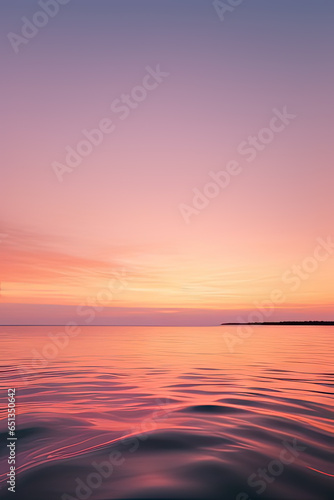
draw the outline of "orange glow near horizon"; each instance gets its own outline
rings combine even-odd
[[[0,324],[36,322],[42,314],[44,322],[63,322],[76,306],[96,301],[98,296],[107,297],[105,290],[115,273],[126,272],[126,285],[106,299],[96,315],[106,322],[146,321],[161,324],[182,321],[212,325],[252,313],[259,303],[268,302],[275,288],[283,293],[284,299],[269,307],[270,318],[332,320],[334,264],[334,244],[324,242],[330,249],[317,251],[318,239],[333,237],[333,216],[332,79],[332,7],[317,10],[295,7],[289,17],[279,1],[257,8],[243,6],[232,24],[223,26],[209,2],[189,2],[191,9],[179,2],[153,2],[149,17],[144,9],[108,5],[96,9],[90,1],[79,13],[92,31],[89,37],[74,13],[57,17],[59,37],[50,27],[47,37],[20,47],[20,54],[15,54],[9,42],[2,53],[5,71],[3,120],[5,124],[1,168],[0,227]],[[75,39],[77,49],[69,48],[67,39]],[[0,19],[8,32],[6,16]],[[107,119],[112,125],[101,128]]]
[[[296,260],[289,263],[287,259],[278,260],[276,255],[264,262],[261,257],[244,254],[242,263],[227,253],[224,257],[209,249],[204,254],[202,246],[198,254],[193,250],[187,254],[173,253],[170,248],[168,252],[155,253],[136,248],[114,248],[112,260],[105,255],[99,259],[102,251],[83,256],[73,245],[71,254],[66,254],[66,249],[55,249],[55,243],[45,238],[39,238],[22,232],[9,234],[0,256],[3,264],[0,304],[11,304],[19,316],[21,305],[33,305],[76,306],[82,304],[100,308],[103,317],[114,308],[124,312],[125,317],[140,315],[140,310],[160,313],[162,325],[167,316],[198,309],[219,312],[223,322],[225,309],[235,318],[240,311],[253,311],[260,307],[270,318],[274,309],[282,320],[298,312],[309,320],[308,309],[312,310],[313,317],[323,316],[328,320],[330,312],[332,292],[327,275],[334,273],[334,260],[331,254],[325,259],[325,252],[321,253],[323,261],[316,262],[316,270],[308,262],[318,244],[317,240],[301,261],[302,265],[298,272],[294,267]],[[279,300],[273,305],[273,294],[280,292]]]

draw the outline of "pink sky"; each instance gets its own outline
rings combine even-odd
[[[1,49],[4,62],[4,139],[0,202],[1,318],[2,324],[61,324],[72,319],[85,324],[85,316],[78,317],[77,306],[92,307],[115,274],[125,276],[126,283],[95,309],[94,324],[213,324],[247,316],[277,288],[284,293],[284,300],[275,306],[270,319],[332,319],[334,257],[324,249],[321,260],[309,261],[319,245],[318,239],[333,236],[332,98],[333,71],[331,48],[333,44],[333,6],[313,11],[304,3],[275,5],[241,6],[222,24],[209,2],[161,2],[149,3],[149,16],[135,6],[130,12],[119,3],[103,3],[98,8],[87,2],[69,4],[16,55],[9,44]],[[81,130],[96,128],[103,118],[112,119],[115,129],[59,183],[52,166],[55,161],[65,163],[65,148],[85,139]],[[241,170],[220,193],[186,223],[180,211],[180,204],[191,206],[195,189],[202,191],[211,178],[209,172],[223,170],[229,161],[237,161]],[[284,110],[296,116],[250,162],[238,150],[239,145],[269,125],[274,115],[273,109]],[[142,83],[149,70],[158,66],[168,75],[123,119],[109,106]],[[34,14],[34,9],[18,2],[16,9],[6,8],[0,24],[4,33],[20,30],[20,17]],[[305,272],[298,286],[292,286],[293,265],[301,265]]]

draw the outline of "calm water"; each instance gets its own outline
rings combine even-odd
[[[130,499],[229,499],[328,500],[333,498],[333,391],[334,327],[254,327],[252,335],[235,344],[231,353],[223,337],[224,331],[236,335],[236,327],[187,328],[127,327],[82,327],[79,334],[57,348],[48,335],[63,332],[63,327],[0,327],[2,405],[1,422],[2,437],[7,438],[5,415],[7,387],[15,387],[17,391],[17,493],[7,493],[7,450],[2,445],[0,477],[3,497],[17,500]]]

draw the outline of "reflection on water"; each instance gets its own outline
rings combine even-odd
[[[249,500],[325,500],[333,498],[333,379],[332,366],[334,346],[332,327],[255,327],[253,335],[236,346],[232,354],[223,339],[224,327],[205,328],[111,327],[85,327],[73,338],[60,336],[64,327],[0,327],[1,359],[2,437],[6,438],[6,395],[8,387],[17,388],[17,453],[17,493],[7,493],[7,450],[1,447],[1,497],[30,500],[62,500],[85,499],[98,500],[150,498]],[[235,327],[227,327],[230,333],[235,333]]]

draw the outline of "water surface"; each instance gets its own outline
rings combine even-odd
[[[17,389],[17,492],[7,493],[6,476],[8,469],[5,446],[1,446],[1,497],[30,500],[60,500],[87,499],[96,500],[161,498],[165,499],[284,500],[328,500],[333,498],[333,356],[334,352],[333,327],[274,326],[253,327],[249,336],[242,339],[237,336],[237,327],[182,328],[164,327],[82,327],[76,337],[63,337],[64,327],[0,327],[1,369],[1,434],[6,439],[6,393],[9,386]],[[225,333],[235,336],[232,352],[225,340]]]

